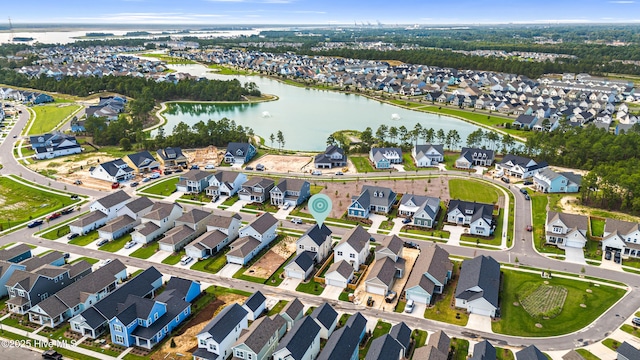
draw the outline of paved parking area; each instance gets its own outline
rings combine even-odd
[[[460,245],[460,241],[461,235],[465,233],[465,232],[468,228],[461,226],[448,225],[444,225],[443,230],[448,231],[450,232],[450,236],[447,242],[447,245],[453,245],[458,246]]]
[[[387,219],[385,216],[377,214],[371,214],[368,219],[372,221],[372,225],[370,227],[368,231],[371,233],[376,233],[381,223]]]
[[[128,256],[135,251],[140,248],[140,244],[138,243],[137,242],[134,246],[128,249],[125,249],[124,247],[119,250],[114,253],[120,255]]]
[[[223,267],[218,273],[220,276],[228,278],[232,278],[233,276],[242,266],[238,264],[233,264],[229,263]]]
[[[566,261],[581,264],[586,264],[586,262],[584,256],[584,252],[582,248],[578,248],[568,247],[566,248],[565,249],[565,257]]]
[[[477,330],[485,332],[492,333],[491,322],[491,318],[488,316],[484,316],[476,314],[470,314],[468,322],[466,328]]]
[[[426,310],[427,306],[426,304],[418,303],[414,302],[414,308],[412,312],[410,313],[404,313],[407,315],[422,319],[424,318],[424,314]]]
[[[157,263],[161,263],[162,261],[163,260],[170,255],[171,255],[171,252],[160,250],[158,250],[155,254],[148,258],[147,261],[155,262]]]
[[[277,287],[284,289],[294,291],[297,287],[302,281],[301,279],[289,278],[285,278],[281,284]]]
[[[320,296],[329,299],[338,300],[340,295],[344,289],[340,287],[336,286],[326,285],[326,286],[324,290],[321,294]]]

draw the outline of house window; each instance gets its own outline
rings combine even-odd
[[[119,335],[116,335],[115,338],[115,342],[123,344],[124,343],[124,339],[123,336]]]
[[[311,247],[311,251],[315,252],[316,250],[316,248],[315,247]]]
[[[206,340],[204,339],[200,339],[199,342],[200,345],[206,346]]]
[[[23,290],[18,290],[18,292],[17,292],[19,297],[24,297],[25,294]]]
[[[552,232],[554,233],[561,234],[562,232],[562,227],[558,226],[553,226]]]
[[[118,332],[122,332],[123,330],[121,325],[114,324],[116,325],[113,326],[114,330],[114,331]]]
[[[355,258],[355,254],[352,253],[348,255],[350,255],[350,258]]]
[[[166,325],[163,330],[164,330],[164,332],[165,334],[169,332],[168,325]]]
[[[302,244],[300,244],[299,247],[300,249],[304,249],[304,245]]]
[[[244,359],[244,353],[238,350],[237,351],[236,349],[235,354],[236,357]]]
[[[157,320],[158,318],[158,313],[155,313],[154,316],[154,320]]]
[[[338,251],[337,254],[339,256],[343,256],[343,252],[342,251]]]
[[[144,320],[140,319],[138,319],[138,325],[144,326]]]
[[[175,320],[178,324],[180,321],[180,316],[178,316],[180,315],[176,316]]]
[[[80,330],[80,326],[76,323],[75,322],[73,326],[74,328],[74,329],[79,331]]]
[[[250,360],[252,360],[252,354],[249,353],[247,358]]]
[[[188,315],[189,309],[188,308],[183,311],[184,315]]]

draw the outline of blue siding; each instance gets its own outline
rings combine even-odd
[[[196,282],[192,282],[192,283],[189,289],[185,298],[185,302],[191,303],[201,292],[201,288],[200,284]]]

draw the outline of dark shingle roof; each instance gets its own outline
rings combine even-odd
[[[434,333],[430,335],[427,343],[428,346],[432,346],[436,348],[447,355],[449,351],[450,342],[450,338],[441,330],[439,330]]]
[[[316,253],[309,251],[303,251],[295,257],[292,261],[292,263],[296,263],[302,270],[306,271],[312,267],[314,266],[314,259],[316,255]]]
[[[292,301],[291,301],[282,309],[281,314],[284,313],[288,315],[291,319],[295,319],[303,310],[304,309],[304,305],[297,299],[299,298],[296,298]]]
[[[365,358],[367,360],[378,360],[399,359],[402,355],[404,350],[402,346],[391,336],[388,333],[382,336],[377,338],[372,341],[369,349]]]
[[[547,360],[547,358],[535,345],[531,345],[515,353],[516,357],[517,360]]]
[[[177,219],[175,220],[178,221],[193,224],[197,223],[203,220],[208,216],[211,215],[211,212],[198,209],[193,209],[185,213]]]
[[[329,304],[325,302],[320,306],[315,309],[314,310],[311,315],[312,318],[317,320],[325,329],[330,329],[332,325],[336,322],[338,317],[338,313]]]
[[[234,219],[241,220],[241,219],[240,215],[236,214],[230,215],[231,216],[225,215],[221,215],[213,214],[210,218],[207,224],[207,225],[220,228],[225,228],[225,229],[229,228],[233,220]]]
[[[470,214],[466,213],[471,211],[471,223],[482,217],[486,222],[490,224],[492,220],[494,206],[492,204],[488,204],[473,202],[458,200],[450,200],[448,206],[448,213],[458,208],[465,216]]]
[[[371,238],[371,236],[361,225],[357,225],[357,226],[347,231],[343,236],[338,246],[343,243],[346,242],[358,252],[362,250],[369,242]]]
[[[400,322],[392,327],[389,333],[398,343],[404,347],[405,351],[409,350],[409,346],[411,341],[411,330],[404,322]]]
[[[180,180],[181,179],[192,181],[199,181],[207,178],[211,176],[211,173],[201,170],[190,170],[180,176]]]
[[[430,244],[423,248],[422,247],[417,259],[406,284],[405,288],[409,289],[417,285],[421,286],[424,290],[433,295],[431,291],[433,286],[426,288],[424,284],[434,284],[424,274],[428,273],[443,284],[445,283],[447,273],[453,269],[453,265],[449,259],[449,253],[438,245],[434,244]],[[426,278],[428,282],[424,282]]]
[[[387,257],[383,258],[375,261],[374,265],[368,273],[366,281],[372,280],[377,278],[379,280],[389,287],[391,287],[393,283],[396,272],[396,265],[392,258]]]
[[[349,263],[344,260],[340,260],[339,262],[335,263],[335,262],[331,265],[327,271],[327,274],[336,271],[340,274],[343,278],[348,279],[349,277],[353,272],[353,267]]]
[[[566,354],[562,356],[562,359],[565,360],[585,360],[585,358],[576,351],[575,350],[571,350]]]
[[[307,236],[312,240],[320,247],[327,239],[327,237],[331,238],[332,232],[324,223],[320,228],[317,224],[307,230],[300,238]]]
[[[107,209],[118,204],[126,201],[132,198],[128,194],[122,190],[120,190],[116,192],[108,195],[102,198],[97,200],[96,202],[100,204]]]
[[[129,202],[124,206],[127,208],[131,211],[135,213],[137,213],[142,210],[147,208],[153,206],[154,203],[149,198],[145,197],[141,197]]]
[[[212,336],[215,341],[219,343],[237,326],[241,323],[241,322],[248,314],[247,310],[237,303],[233,303],[225,308],[211,321],[203,328],[198,335],[208,333]]]
[[[153,156],[149,151],[144,150],[144,151],[139,152],[134,154],[129,154],[125,156],[136,166],[136,167],[148,165],[156,160]],[[148,161],[148,163],[144,165],[142,164],[146,161]]]
[[[307,316],[295,322],[292,328],[283,338],[275,351],[287,348],[291,354],[291,360],[302,360],[304,355],[311,346],[314,340],[319,336],[320,327],[311,317]]]
[[[486,340],[475,344],[473,351],[473,356],[470,360],[496,360],[496,349]]]
[[[64,258],[64,254],[55,250],[40,256],[36,256],[23,260],[20,264],[25,266],[25,271],[33,271],[38,268],[44,265],[52,264],[55,260],[61,260]]]
[[[270,318],[267,316],[261,318],[252,323],[248,331],[246,332],[237,340],[236,344],[243,344],[245,345],[257,354],[259,354],[276,332],[286,324],[285,319],[278,314]]]
[[[25,244],[21,243],[17,245],[10,248],[0,249],[0,260],[4,260],[7,261],[12,259],[19,255],[26,253],[31,251],[31,248]]]
[[[617,349],[617,353],[631,360],[632,359],[640,359],[640,350],[639,350],[628,343],[628,342],[624,341]],[[520,360],[519,357],[518,360]]]
[[[263,234],[274,225],[278,223],[278,221],[271,213],[265,212],[248,225],[257,231],[258,233]]]
[[[387,235],[382,239],[381,244],[376,247],[376,251],[380,251],[384,248],[388,248],[393,254],[397,254],[403,249],[404,245],[404,243],[398,236],[394,235]]]
[[[266,302],[266,297],[259,291],[258,291],[253,294],[245,301],[244,305],[250,309],[250,310],[255,312],[259,307],[261,305]]]
[[[482,297],[495,307],[498,308],[498,299],[500,284],[500,264],[490,256],[481,255],[472,259],[468,259],[463,261],[457,286],[455,296],[469,301]],[[478,286],[481,290],[480,292],[472,292],[467,290]]]

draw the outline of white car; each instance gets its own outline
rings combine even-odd
[[[312,173],[312,175],[318,176],[322,175],[322,172],[318,170],[314,170]]]
[[[405,307],[405,312],[407,313],[411,313],[413,311],[414,307],[414,300],[410,299],[409,299],[406,304]]]
[[[207,170],[215,169],[215,165],[211,164],[207,164],[205,167],[206,171]]]
[[[284,210],[288,210],[290,207],[290,203],[285,203],[283,207]]]
[[[136,244],[136,242],[134,241],[130,241],[126,243],[124,247],[125,249],[129,249],[135,246]]]
[[[182,258],[180,262],[182,266],[189,264],[193,259],[193,258],[189,256],[186,256]]]
[[[292,218],[291,221],[292,223],[297,224],[301,224],[303,223],[301,219],[299,218]]]
[[[156,172],[152,173],[149,177],[152,179],[156,179],[160,177],[160,174]]]

